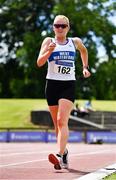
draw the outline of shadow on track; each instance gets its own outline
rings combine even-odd
[[[68,172],[77,174],[82,175],[86,175],[86,174],[91,172],[82,171],[75,169],[70,168],[66,170],[68,170]]]
[[[57,170],[55,173],[72,173],[80,175],[85,175],[91,172],[82,171],[75,169],[70,168],[68,169]],[[62,172],[62,170],[63,170],[63,171]],[[67,171],[64,171],[65,170]]]

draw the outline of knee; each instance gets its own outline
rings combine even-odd
[[[66,125],[65,120],[62,116],[62,119],[60,115],[57,119],[57,124],[59,129],[60,127],[60,129]]]

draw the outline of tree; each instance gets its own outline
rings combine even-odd
[[[1,11],[2,11],[0,19],[2,23],[1,24],[0,32],[1,36],[1,42],[4,42],[8,47],[8,55],[5,56],[6,62],[7,63],[12,57],[18,61],[20,66],[24,68],[24,71],[23,86],[21,82],[17,83],[17,78],[15,82],[14,78],[9,80],[12,81],[13,79],[13,82],[9,83],[9,85],[12,84],[12,95],[8,96],[10,97],[44,97],[43,90],[45,82],[45,76],[46,68],[44,68],[38,71],[36,64],[36,60],[42,39],[42,37],[41,32],[47,30],[47,29],[49,25],[50,17],[50,13],[52,9],[54,0],[53,2],[52,0],[48,2],[35,0],[32,2],[31,0],[21,1],[15,0],[17,1],[12,1],[5,0],[7,1],[1,1]],[[14,89],[22,89],[22,92],[17,90],[17,91]],[[10,86],[6,89],[10,92]],[[43,74],[43,78],[41,77]],[[33,88],[35,88],[34,92]]]

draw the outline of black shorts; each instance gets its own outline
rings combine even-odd
[[[73,80],[69,81],[65,81],[51,80],[46,80],[45,94],[46,96],[47,102],[49,106],[55,105],[59,105],[58,104],[59,99],[63,99],[62,98],[72,101],[73,103],[75,99],[75,81]]]

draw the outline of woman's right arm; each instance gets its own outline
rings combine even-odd
[[[51,43],[51,39],[52,38],[49,37],[45,38],[41,46],[40,52],[38,57],[37,60],[37,66],[40,67],[44,65],[49,57],[56,46],[56,44],[52,42]]]

